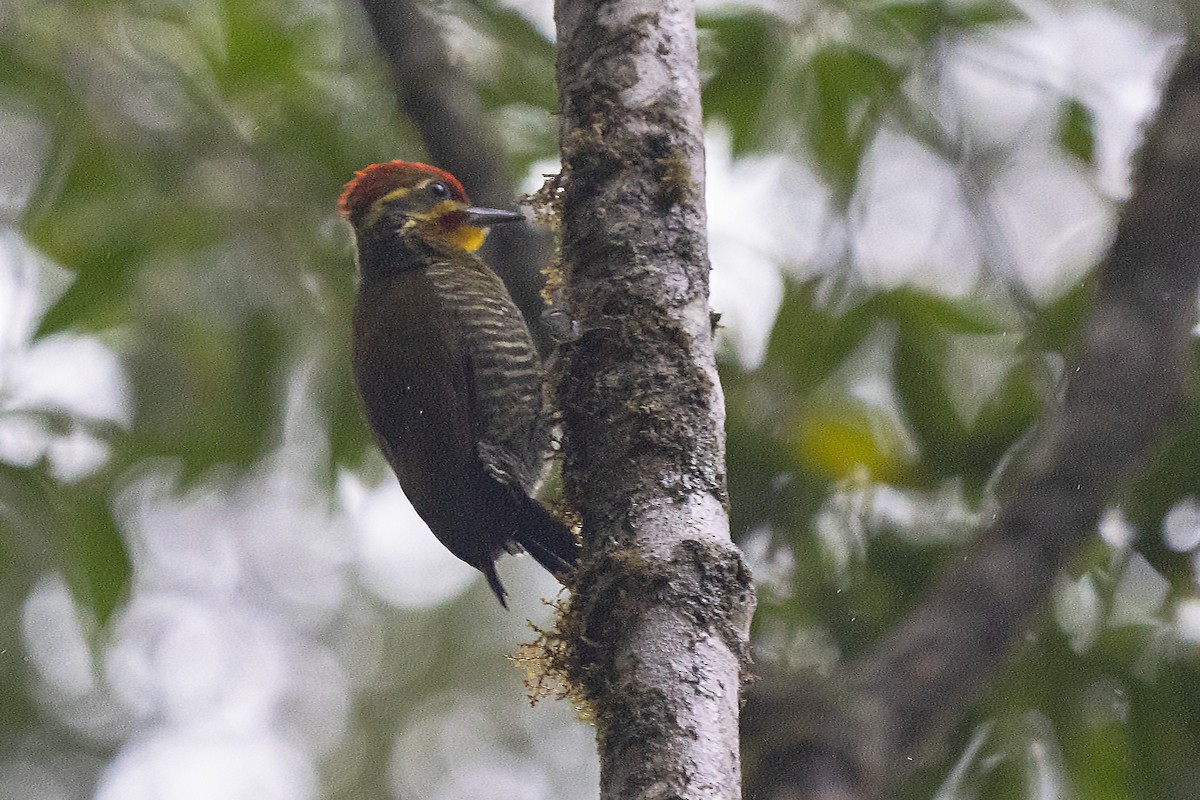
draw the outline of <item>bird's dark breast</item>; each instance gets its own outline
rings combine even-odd
[[[441,299],[421,271],[411,271],[360,288],[353,319],[353,359],[355,375],[366,416],[380,446],[415,509],[449,550],[472,565],[492,558],[496,548],[483,531],[482,509],[473,501],[481,471],[477,455],[470,408],[469,385],[465,356],[459,339],[447,324],[448,314]]]
[[[540,481],[549,435],[543,408],[540,364],[524,323],[496,276],[481,265],[436,263],[427,268],[411,270],[367,283],[360,290],[353,318],[355,375],[368,421],[412,505],[446,547],[458,557],[482,569],[504,547],[512,532],[513,521],[499,518],[492,485],[498,481],[529,491]]]

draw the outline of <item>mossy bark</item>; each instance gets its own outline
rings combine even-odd
[[[564,486],[568,503],[582,516],[586,551],[561,628],[568,650],[565,666],[573,693],[586,699],[598,724],[603,798],[740,798],[738,707],[748,657],[747,635],[754,602],[748,571],[730,539],[727,514],[723,399],[715,367],[708,295],[709,268],[703,193],[704,166],[694,16],[691,2],[556,0],[563,174],[559,177],[565,293],[580,335],[563,350],[557,387],[565,431]]]

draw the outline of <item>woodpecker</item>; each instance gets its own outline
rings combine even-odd
[[[476,255],[491,225],[522,221],[518,212],[471,206],[460,182],[449,173],[424,164],[394,161],[362,168],[344,187],[337,208],[354,229],[359,283],[352,324],[353,370],[368,424],[413,507],[444,546],[458,558],[482,572],[502,606],[507,596],[494,567],[499,554],[522,548],[559,579],[575,564],[578,547],[572,532],[534,498],[549,465],[550,421],[543,389],[543,371],[530,332],[499,276]]]

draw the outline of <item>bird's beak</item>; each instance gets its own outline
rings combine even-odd
[[[518,212],[498,209],[477,207],[469,207],[463,210],[467,213],[467,224],[478,227],[488,227],[493,225],[524,220],[524,216]]]

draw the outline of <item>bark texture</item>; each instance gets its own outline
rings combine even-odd
[[[1140,156],[1134,191],[1124,210],[1113,245],[1099,271],[1096,298],[1069,380],[1063,406],[1048,420],[1015,485],[991,526],[962,556],[936,588],[870,653],[852,666],[841,691],[793,677],[755,699],[747,730],[770,738],[763,747],[753,795],[762,800],[849,800],[882,797],[887,785],[922,763],[942,744],[945,732],[963,719],[981,691],[1017,648],[1034,612],[1046,605],[1065,560],[1092,537],[1105,500],[1143,459],[1183,401],[1200,271],[1200,82],[1200,52],[1193,43],[1178,62]]]
[[[704,166],[694,16],[691,0],[556,0],[563,173],[559,181],[566,294],[581,336],[566,348],[558,387],[566,432],[565,486],[568,502],[582,515],[586,552],[563,625],[571,655],[568,671],[575,690],[586,698],[596,713],[601,762],[601,798],[727,799],[740,797],[738,707],[754,598],[745,564],[730,540],[726,504],[723,399],[714,364],[703,193]]]

